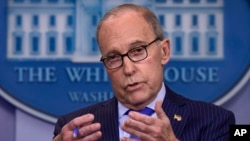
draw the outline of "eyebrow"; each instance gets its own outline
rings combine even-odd
[[[145,41],[137,40],[133,41],[133,42],[129,44],[130,48],[134,47],[138,45],[147,44]]]
[[[133,48],[146,44],[144,45],[148,44],[144,41],[138,40],[134,40],[136,41],[132,41],[130,44],[129,42],[128,49],[126,52]],[[117,50],[113,49],[109,51],[108,51],[106,55],[103,57],[106,57],[112,54],[124,54],[120,52]]]

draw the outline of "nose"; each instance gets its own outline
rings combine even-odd
[[[132,75],[135,71],[135,69],[134,62],[129,59],[128,56],[124,56],[123,61],[123,70],[126,76],[127,75]]]

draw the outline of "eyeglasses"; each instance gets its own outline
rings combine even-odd
[[[127,53],[123,54],[115,54],[109,55],[106,57],[101,57],[100,61],[102,61],[107,69],[115,69],[123,65],[123,59],[125,56],[129,56],[128,57],[131,61],[136,62],[144,60],[148,55],[148,53],[146,48],[155,42],[156,41],[161,39],[158,37],[146,45],[139,46],[129,50]]]

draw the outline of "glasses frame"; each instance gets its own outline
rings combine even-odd
[[[123,66],[123,59],[126,55],[132,62],[138,62],[143,60],[147,58],[148,55],[147,48],[148,47],[152,44],[158,40],[161,40],[159,39],[161,38],[157,37],[152,41],[150,42],[146,45],[142,45],[138,47],[134,48],[133,48],[129,50],[125,53],[124,54],[120,54],[121,60],[122,61],[121,65],[117,66],[118,67],[111,68],[106,65],[105,60],[109,57],[101,57],[100,59],[101,63],[102,61],[103,63],[107,69],[111,69],[110,70],[118,68],[122,66]],[[140,48],[142,47],[146,52],[146,56],[144,58],[134,61],[134,60],[130,58],[129,53],[131,50],[135,50],[136,48]]]

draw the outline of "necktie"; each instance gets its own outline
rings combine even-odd
[[[146,107],[144,109],[136,111],[136,112],[140,112],[139,113],[151,116],[154,112],[155,111],[150,108]],[[136,136],[131,134],[130,138],[132,139],[139,140],[139,137]],[[134,110],[129,110],[124,114],[128,114],[130,112],[128,111],[132,111]]]

